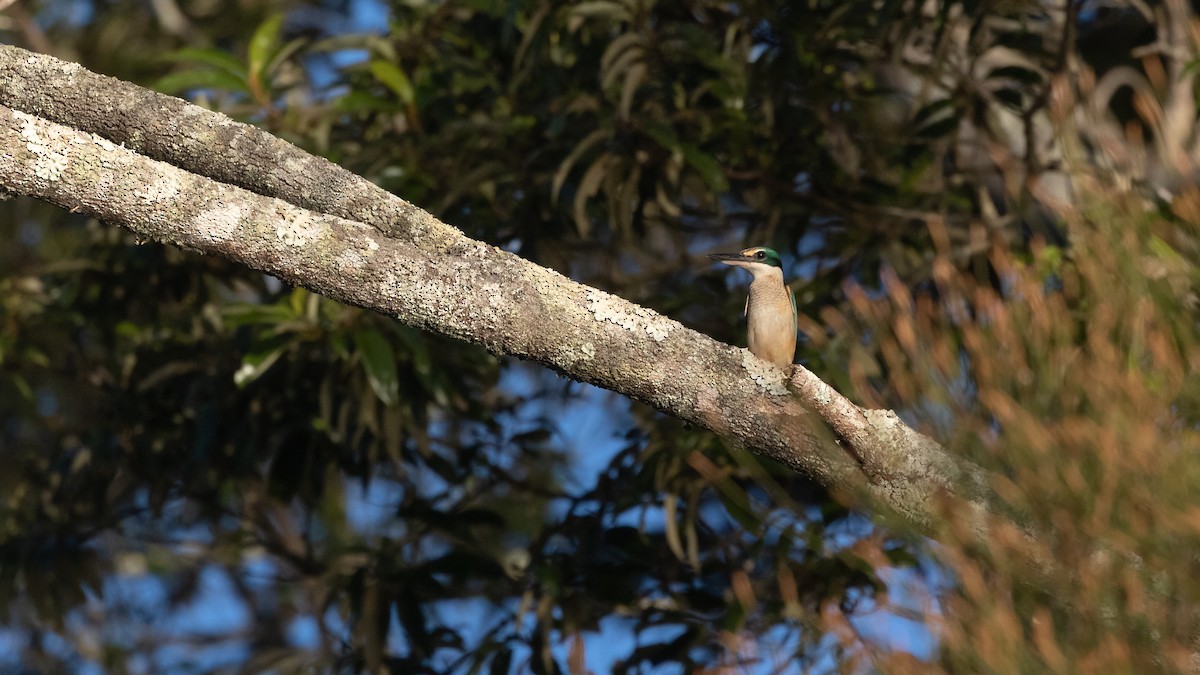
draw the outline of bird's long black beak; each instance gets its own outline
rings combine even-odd
[[[748,259],[740,253],[713,253],[707,255],[711,260],[723,262],[732,261],[738,262],[745,261]]]

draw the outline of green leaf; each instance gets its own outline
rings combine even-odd
[[[753,514],[748,501],[743,494],[741,495],[727,491],[721,491],[719,497],[728,514],[749,532],[758,532],[762,526],[761,521]]]
[[[152,86],[155,90],[169,94],[176,94],[198,89],[207,89],[230,92],[247,93],[248,89],[245,81],[238,77],[222,71],[204,68],[198,68],[164,76],[155,82]]]
[[[647,134],[663,147],[668,150],[681,153],[686,164],[700,175],[703,180],[714,193],[720,193],[729,190],[729,185],[719,163],[713,156],[708,154],[693,144],[679,142],[674,130],[668,126],[659,124],[651,126],[646,128]]]
[[[222,311],[222,316],[227,325],[234,327],[253,325],[275,325],[296,319],[295,315],[289,306],[285,304],[274,304],[266,305],[246,303],[240,303],[226,306]]]
[[[585,238],[589,236],[591,224],[586,209],[588,200],[599,192],[601,185],[608,174],[610,167],[617,161],[617,157],[609,153],[605,153],[590,166],[581,179],[574,200],[574,217],[580,235]]]
[[[746,617],[746,610],[740,603],[735,600],[726,604],[726,611],[720,620],[718,624],[722,630],[732,633],[738,632],[744,624]]]
[[[216,49],[182,48],[164,57],[164,60],[178,62],[192,62],[206,65],[240,79],[244,86],[247,80],[247,74],[245,64],[232,55],[224,51]]]
[[[21,350],[21,356],[24,361],[29,364],[44,367],[51,365],[51,359],[46,353],[37,347],[33,346],[28,346]]]
[[[310,301],[316,297],[302,288],[294,288],[288,296],[287,302],[294,317],[310,317],[312,313],[310,311]]]
[[[356,346],[362,357],[364,371],[373,390],[378,398],[386,405],[392,405],[398,400],[399,394],[398,390],[399,386],[395,354],[390,344],[378,330],[372,328],[358,331],[355,335]]]
[[[250,40],[247,51],[248,71],[251,77],[257,77],[265,84],[266,67],[270,62],[280,46],[280,38],[284,17],[283,13],[276,13],[266,19],[258,26]]]
[[[412,84],[404,71],[394,63],[382,60],[374,60],[369,65],[369,69],[372,75],[381,83],[390,89],[404,105],[412,105],[415,100],[415,94]]]
[[[266,65],[265,73],[274,73],[282,64],[309,44],[309,40],[305,38],[296,38],[284,44],[277,50],[272,58]]]
[[[615,22],[631,21],[632,17],[628,8],[619,3],[606,0],[597,0],[578,4],[569,11],[573,18],[606,18]]]
[[[407,360],[416,376],[418,381],[425,390],[435,395],[439,388],[437,373],[435,372],[433,359],[428,345],[423,335],[415,329],[394,322],[388,324],[399,343],[397,346],[399,355]]]
[[[671,151],[681,151],[680,143],[673,129],[668,125],[659,123],[647,126],[644,131],[661,146],[665,149]]]
[[[142,328],[136,323],[129,321],[120,321],[115,328],[114,333],[121,338],[132,340],[137,338],[142,332]]]
[[[588,134],[568,155],[559,166],[553,178],[552,183],[551,197],[553,202],[557,203],[561,189],[571,169],[584,153],[597,144],[609,138],[610,132],[605,129],[597,129]]]
[[[728,182],[717,160],[693,145],[684,143],[681,147],[685,162],[698,173],[712,191],[718,193],[727,191],[729,187]]]
[[[33,389],[22,375],[18,374],[14,374],[11,381],[24,400],[29,401],[34,401],[34,394]]]
[[[337,99],[334,104],[336,109],[340,112],[347,113],[372,112],[380,111],[389,112],[397,110],[396,101],[387,99],[365,92],[353,91]]]
[[[1148,241],[1148,245],[1152,254],[1162,262],[1178,269],[1186,269],[1189,265],[1186,259],[1177,252],[1172,246],[1159,236],[1155,235],[1151,235]],[[1059,250],[1059,255],[1061,259],[1061,250]],[[1045,247],[1048,249],[1052,247]]]
[[[286,345],[273,346],[250,353],[243,358],[242,366],[234,374],[234,382],[237,387],[244,388],[262,376],[276,362],[286,349]]]

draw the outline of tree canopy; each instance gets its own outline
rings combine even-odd
[[[1200,635],[1196,562],[1200,327],[1197,322],[1196,20],[1188,3],[651,2],[646,0],[264,3],[48,2],[5,9],[6,40],[215,109],[335,162],[476,238],[732,344],[744,344],[743,280],[705,263],[704,253],[763,243],[784,252],[800,311],[804,370],[866,409],[889,409],[971,471],[945,476],[920,529],[876,499],[899,467],[855,459],[853,434],[810,424],[803,436],[866,473],[860,492],[722,438],[653,399],[626,400],[502,354],[504,346],[437,335],[302,288],[305,273],[270,276],[220,256],[195,254],[23,196],[0,204],[0,614],[13,662],[32,670],[295,670],[395,672],[908,671],[1175,671],[1192,667]],[[247,175],[224,179],[274,197],[273,168],[234,137],[190,158],[193,169],[236,157]],[[138,116],[100,105],[79,115],[130,121],[128,142],[173,145],[174,110]],[[468,322],[497,299],[482,294],[437,310]],[[3,105],[36,117],[11,101],[38,92],[12,76],[0,84]],[[984,484],[986,506],[965,500]],[[517,353],[564,370],[564,361]]]

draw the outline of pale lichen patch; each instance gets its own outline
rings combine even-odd
[[[397,295],[397,290],[396,288],[398,280],[397,276],[389,270],[380,285],[381,295],[386,298],[395,298]],[[399,318],[403,318],[402,314]]]
[[[137,192],[136,195],[144,204],[148,205],[172,201],[177,197],[180,191],[180,186],[178,181],[175,177],[167,175],[160,175],[154,181]]]
[[[816,388],[813,394],[822,405],[827,405],[831,403],[833,399],[833,389],[826,383],[820,380],[816,380]]]
[[[493,281],[491,277],[482,275],[477,265],[453,260],[432,260],[398,254],[389,261],[379,262],[389,268],[377,294],[387,300],[387,306],[402,309],[404,323],[424,328],[434,328],[453,337],[477,341],[493,352],[503,350],[508,330],[512,326],[515,303],[503,282]]]
[[[306,166],[307,162],[295,157],[289,156],[284,161],[283,170],[289,174],[298,175],[303,175],[308,167]]]
[[[784,383],[784,374],[782,370],[765,361],[757,358],[747,350],[742,350],[742,364],[754,382],[761,388],[773,395],[784,395],[789,393]]]
[[[581,354],[579,350],[566,345],[561,345],[555,348],[549,362],[561,368],[570,368],[580,361],[584,360],[585,356]]]
[[[505,302],[502,295],[504,289],[500,284],[494,283],[486,283],[481,290],[488,303],[491,307],[496,308],[503,306]]]
[[[91,134],[90,137],[91,142],[98,147],[107,152],[114,151],[125,148],[123,143],[119,146],[106,139],[95,134]]]
[[[341,272],[356,272],[362,269],[365,265],[365,261],[362,255],[354,249],[347,248],[338,255],[335,261],[336,268]]]
[[[235,235],[242,217],[242,210],[239,206],[232,204],[224,204],[215,208],[202,211],[195,217],[194,224],[198,233],[210,241],[216,243],[227,241]]]
[[[467,258],[487,259],[490,247],[482,242],[471,242],[460,253],[461,257]]]
[[[595,356],[596,352],[594,345],[590,341],[586,341],[580,346],[580,350],[584,355],[590,359]]]
[[[633,315],[622,310],[618,304],[620,300],[615,296],[590,288],[587,293],[588,309],[593,315],[597,322],[609,322],[619,326],[628,331],[634,330],[639,323]]]
[[[37,163],[35,164],[34,173],[40,178],[47,180],[58,180],[67,167],[68,159],[66,151],[55,151],[45,148],[44,154],[39,154]]]
[[[89,134],[86,140],[82,137],[74,137],[72,142],[89,142],[102,150],[100,161],[101,166],[106,169],[115,171],[126,158],[119,151],[125,150],[124,142],[120,145],[115,144],[95,134]]]
[[[672,323],[654,311],[643,307],[637,307],[631,312],[625,311],[621,306],[626,303],[618,297],[590,288],[587,293],[588,311],[592,313],[596,321],[601,322],[607,321],[628,331],[642,329],[657,342],[664,340],[673,328]]]
[[[21,135],[26,141],[26,149],[36,156],[34,168],[34,174],[40,178],[51,181],[58,180],[67,167],[69,152],[67,148],[57,148],[52,145],[52,140],[57,140],[62,135],[49,126],[40,130],[48,136],[44,139],[41,134],[35,117],[19,111],[12,111],[13,117],[21,122]]]
[[[281,214],[283,217],[276,228],[275,236],[287,246],[300,247],[314,241],[324,233],[321,223],[315,220],[306,212],[289,212]]]
[[[648,323],[645,327],[647,334],[656,341],[660,342],[666,338],[672,327],[670,324],[662,321]]]

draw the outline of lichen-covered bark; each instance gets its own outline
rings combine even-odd
[[[238,122],[175,97],[160,94],[120,80],[90,72],[79,65],[7,45],[0,46],[0,104],[83,131],[92,132],[125,147],[199,175],[265,195],[278,197],[300,207],[367,223],[396,238],[420,242],[428,251],[452,243],[460,234],[421,209],[333,163],[310,154],[258,128]]]
[[[206,254],[221,255],[335,299],[388,314],[405,323],[483,345],[492,352],[534,360],[574,378],[622,393],[741,443],[839,491],[857,493],[926,530],[937,529],[933,499],[948,492],[970,500],[984,513],[983,481],[933,442],[908,428],[890,411],[862,411],[798,365],[789,388],[784,372],[742,350],[718,342],[654,312],[467,237],[423,211],[332,164],[258,130],[181,101],[87,72],[78,66],[9,47],[0,47],[0,104],[0,162],[0,187],[120,224],[144,236]]]

